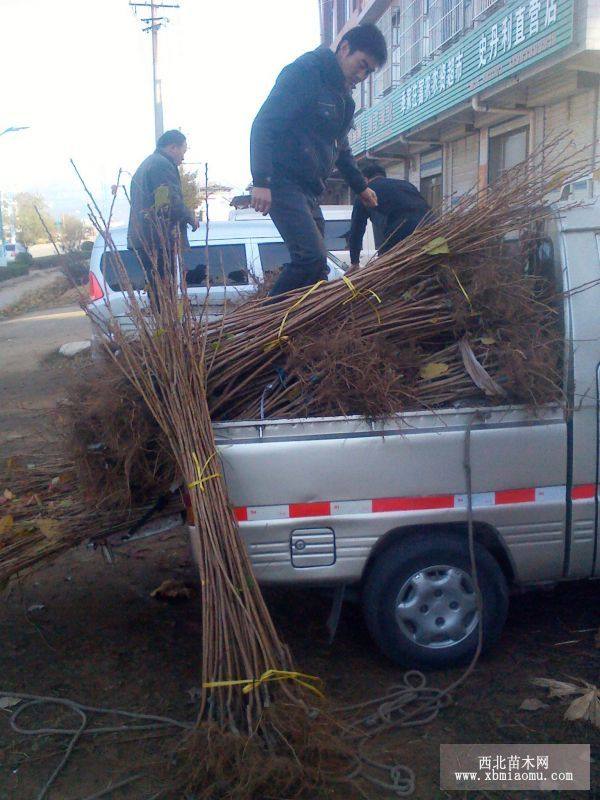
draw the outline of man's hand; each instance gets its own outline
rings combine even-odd
[[[377,194],[370,188],[368,187],[359,194],[360,199],[366,208],[373,208],[377,207],[378,203]]]
[[[271,191],[269,188],[259,187],[253,187],[252,192],[251,207],[258,212],[267,215],[271,209],[272,197]]]

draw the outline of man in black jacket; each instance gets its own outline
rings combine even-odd
[[[179,130],[170,130],[161,135],[157,142],[156,150],[141,163],[132,178],[130,197],[131,206],[127,238],[128,248],[136,251],[144,269],[150,286],[154,287],[154,267],[160,276],[175,270],[175,255],[183,247],[189,247],[187,235],[187,224],[194,230],[199,226],[194,214],[184,203],[180,176],[178,168],[183,161],[187,146],[186,138]]]
[[[356,166],[348,141],[347,135],[353,121],[355,106],[351,96],[352,89],[386,61],[387,51],[384,37],[375,25],[362,25],[352,29],[343,36],[334,54],[329,48],[320,47],[303,55],[283,69],[267,99],[256,116],[251,132],[252,208],[264,214],[269,213],[290,252],[291,263],[284,266],[271,292],[272,296],[311,284],[327,276],[327,252],[324,240],[324,220],[318,201],[334,165],[367,207],[375,207],[377,198]]]
[[[378,200],[377,208],[366,209],[363,203],[357,198],[353,208],[350,231],[348,236],[351,264],[352,268],[358,268],[364,233],[369,217],[372,222],[376,247],[380,256],[414,231],[418,224],[431,209],[415,186],[406,180],[387,178],[385,169],[378,161],[371,160],[362,167],[362,173],[369,185],[376,193]]]

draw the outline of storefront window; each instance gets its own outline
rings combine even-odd
[[[420,186],[421,193],[433,211],[437,212],[441,209],[442,201],[442,174],[432,175],[421,179]]]
[[[443,171],[443,156],[441,148],[421,154],[420,165],[420,191],[423,196],[432,209],[436,212],[440,211],[442,203]]]
[[[528,128],[522,128],[495,136],[490,131],[488,163],[488,175],[489,183],[494,183],[502,173],[525,161],[527,157],[528,147]]]

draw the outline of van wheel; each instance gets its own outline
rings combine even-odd
[[[468,542],[465,537],[450,533],[431,533],[425,538],[396,543],[378,557],[366,580],[363,591],[363,608],[368,629],[381,651],[396,663],[405,667],[438,668],[453,666],[469,661],[475,653],[478,641],[479,615],[471,572]],[[508,591],[506,579],[495,559],[482,545],[475,543],[477,573],[483,604],[483,650],[489,649],[499,638],[506,618],[508,607]]]

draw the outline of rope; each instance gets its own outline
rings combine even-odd
[[[362,779],[373,786],[403,797],[413,795],[415,787],[415,772],[403,763],[385,764],[375,761],[365,754],[364,750],[371,740],[386,731],[428,724],[436,718],[441,710],[451,702],[451,694],[464,683],[474,669],[480,656],[482,647],[482,600],[478,580],[475,551],[472,498],[471,433],[473,425],[484,418],[478,411],[470,419],[465,429],[463,469],[465,474],[467,501],[467,523],[470,564],[479,615],[478,642],[473,658],[461,676],[444,690],[427,686],[425,675],[419,671],[413,670],[405,672],[401,684],[389,687],[384,695],[356,704],[339,708],[336,712],[345,716],[354,712],[359,712],[349,723],[348,737],[357,740],[358,759],[356,768],[346,777],[353,782]]]
[[[65,767],[81,737],[85,735],[150,730],[173,727],[189,731],[194,730],[194,724],[184,722],[167,717],[130,712],[118,709],[87,706],[66,698],[34,695],[0,690],[0,695],[22,701],[10,715],[9,724],[15,733],[28,736],[61,735],[71,737],[64,755],[36,798],[36,800],[43,800]],[[79,727],[69,728],[65,727],[57,728],[52,727],[32,728],[22,727],[18,722],[20,716],[27,710],[39,706],[60,706],[66,708],[80,718]],[[129,724],[88,727],[90,713],[114,715],[140,721],[146,724]],[[139,779],[142,775],[135,775],[83,800],[95,800],[102,797],[116,789]]]

